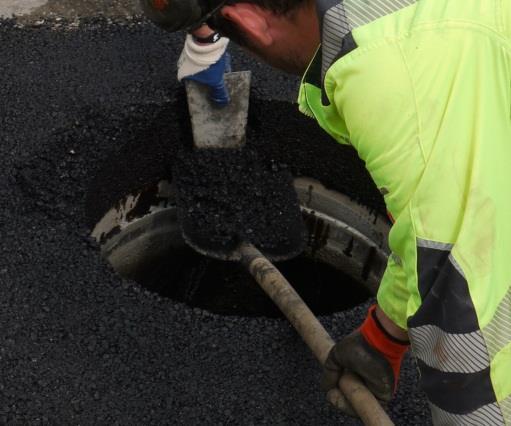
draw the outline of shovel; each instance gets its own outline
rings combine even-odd
[[[250,85],[250,72],[226,73],[225,80],[231,99],[230,104],[220,109],[211,104],[207,88],[192,81],[186,81],[186,87],[195,149],[242,149],[246,140],[246,127],[248,112]],[[331,337],[290,284],[260,250],[250,243],[243,242],[226,257],[240,261],[292,324],[319,361],[323,365],[334,343]],[[394,425],[374,396],[354,374],[345,372],[339,382],[339,388],[366,426],[386,426]],[[205,248],[188,234],[183,227],[184,240],[193,248],[199,252],[215,258],[226,259],[225,253],[217,253],[209,247]],[[330,392],[328,396],[331,403],[336,405],[335,393]],[[290,258],[297,253],[290,251]]]

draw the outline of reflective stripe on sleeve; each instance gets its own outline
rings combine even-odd
[[[409,329],[410,338],[413,340],[413,348],[415,356],[429,366],[443,372],[464,373],[470,373],[477,372],[489,367],[490,363],[484,339],[481,332],[477,331],[470,333],[459,334],[455,333],[447,333],[438,327],[433,325],[425,325]]]
[[[417,266],[418,288],[421,298],[421,304],[415,314],[408,318],[408,330],[412,347],[421,373],[421,385],[431,404],[435,424],[499,425],[504,424],[504,417],[497,401],[490,374],[490,357],[484,332],[480,331],[478,319],[463,270],[451,253],[453,245],[433,241],[417,240]],[[504,310],[507,305],[503,302]],[[495,331],[496,326],[490,329]]]
[[[433,423],[436,425],[449,426],[469,425],[474,426],[497,426],[505,424],[501,411],[497,403],[488,404],[470,413],[464,414],[454,414],[443,410],[432,403],[430,403],[430,407],[432,415]]]

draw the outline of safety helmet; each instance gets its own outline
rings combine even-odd
[[[170,32],[193,29],[204,23],[225,4],[227,0],[140,0],[142,8],[149,19],[162,28]]]

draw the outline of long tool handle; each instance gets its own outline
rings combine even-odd
[[[330,351],[334,344],[333,340],[325,329],[305,303],[285,278],[271,262],[266,259],[257,248],[249,244],[244,244],[240,247],[241,261],[255,279],[288,319],[323,366]],[[339,382],[339,387],[365,425],[372,426],[389,426],[394,424],[374,396],[355,375],[348,373],[342,376]]]

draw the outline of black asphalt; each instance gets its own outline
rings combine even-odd
[[[0,25],[0,424],[124,425],[157,424],[295,424],[312,425],[359,424],[330,409],[318,387],[320,368],[285,320],[219,316],[166,299],[162,299],[117,276],[99,256],[97,247],[88,239],[92,223],[126,192],[169,173],[176,144],[186,143],[182,94],[175,80],[175,65],[182,37],[165,35],[142,21],[112,23],[94,19],[83,22],[78,29],[56,28],[52,25],[18,28],[9,20]],[[302,159],[292,166],[296,173],[310,174],[377,209],[382,206],[365,175],[353,172],[351,163],[339,164],[328,153],[340,148],[324,138],[311,121],[288,112],[295,108],[284,100],[293,99],[297,81],[275,73],[236,52],[235,67],[249,67],[255,72],[250,130],[276,159],[288,156]],[[422,425],[430,423],[426,402],[417,387],[415,368],[407,358],[398,395],[389,410],[398,425]],[[335,337],[341,337],[360,323],[368,304],[321,319]],[[305,141],[300,138],[307,132],[317,132]],[[335,176],[344,176],[342,184]]]
[[[253,244],[271,259],[282,260],[294,257],[304,250],[305,229],[296,193],[293,186],[293,177],[287,167],[281,167],[275,162],[269,162],[259,158],[257,150],[245,148],[239,150],[227,149],[218,150],[210,149],[181,151],[178,161],[173,163],[174,177],[178,195],[177,200],[178,214],[185,239],[200,252],[224,259],[232,255],[243,241]]]

